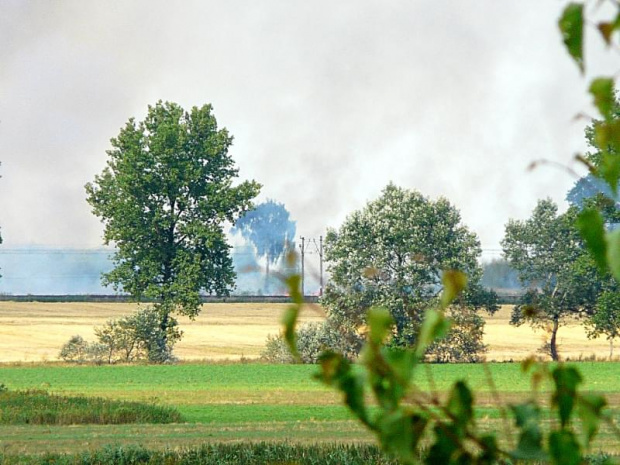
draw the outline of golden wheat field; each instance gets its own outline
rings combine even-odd
[[[94,327],[103,324],[107,320],[128,315],[137,308],[135,304],[105,303],[58,303],[0,302],[0,362],[35,362],[56,360],[61,347],[72,335],[79,334],[87,340],[94,340]],[[184,335],[182,341],[175,347],[175,353],[181,360],[238,360],[242,358],[254,359],[259,357],[268,335],[278,334],[280,316],[287,304],[259,303],[212,303],[204,305],[201,314],[193,321],[185,317],[178,318]],[[511,306],[504,306],[494,316],[488,317],[485,329],[485,343],[489,345],[488,360],[519,360],[536,353],[546,337],[544,330],[534,331],[528,326],[516,327],[509,325]],[[609,343],[604,339],[588,340],[582,327],[577,324],[561,327],[558,336],[561,354],[564,358],[606,358],[609,354]],[[302,314],[301,322],[321,321],[325,316],[319,306],[307,306]]]

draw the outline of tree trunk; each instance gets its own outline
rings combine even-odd
[[[161,332],[159,336],[156,340],[157,352],[156,354],[149,354],[149,358],[153,359],[150,361],[155,361],[159,363],[163,363],[168,359],[167,336],[167,332],[169,325],[169,312],[167,309],[163,309],[160,321],[159,327]]]
[[[613,338],[610,338],[610,357],[609,355],[610,361],[613,359]]]
[[[557,317],[553,319],[553,324],[550,345],[550,353],[553,361],[559,361],[559,355],[557,349],[557,334],[559,327],[559,322]]]
[[[266,270],[265,287],[264,285],[265,293],[266,295],[270,295],[269,281],[270,273],[270,258],[268,254],[266,257]]]

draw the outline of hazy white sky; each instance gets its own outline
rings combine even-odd
[[[297,223],[298,234],[313,237],[341,224],[346,215],[375,197],[389,181],[433,197],[446,196],[461,210],[464,222],[480,236],[484,249],[498,248],[507,219],[527,217],[539,197],[549,196],[561,203],[575,179],[564,170],[548,167],[525,171],[530,161],[543,158],[574,167],[571,156],[583,147],[583,122],[574,122],[573,115],[588,110],[587,85],[563,49],[555,23],[565,2],[554,0],[408,0],[387,2],[366,0],[322,1],[295,0],[227,1],[49,1],[3,0],[0,4],[0,224],[6,246],[35,245],[93,247],[101,244],[102,227],[86,205],[84,187],[105,165],[109,141],[129,117],[143,118],[147,106],[162,98],[189,107],[212,102],[218,122],[236,136],[232,152],[243,179],[252,178],[265,185],[260,199],[272,198],[286,204]],[[618,68],[617,53],[599,58],[597,65]]]

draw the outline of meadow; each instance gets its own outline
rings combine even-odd
[[[339,396],[311,378],[317,367],[300,365],[237,364],[185,364],[162,366],[78,366],[40,365],[0,366],[0,379],[11,390],[42,388],[64,396],[81,395],[147,403],[177,408],[183,419],[183,423],[126,425],[0,425],[2,451],[10,455],[32,451],[56,453],[96,450],[106,445],[140,445],[155,450],[196,446],[204,443],[251,442],[289,442],[301,444],[328,443],[371,443],[373,438],[355,422],[347,410],[341,405]],[[476,394],[479,420],[484,427],[498,428],[502,420],[496,396],[504,402],[522,400],[531,395],[531,384],[516,363],[493,363],[486,365],[433,365],[426,369],[420,369],[416,378],[420,388],[445,393],[454,380],[465,378]],[[620,398],[620,364],[608,362],[582,362],[578,364],[589,389],[606,393],[612,405],[617,405]],[[616,447],[614,438],[606,431],[599,445],[607,450]],[[489,372],[493,376],[496,392],[489,383]]]
[[[38,389],[62,396],[81,396],[142,403],[177,409],[182,421],[169,424],[0,425],[0,454],[54,453],[99,453],[105,447],[144,447],[153,451],[177,450],[200,447],[205,444],[263,443],[308,446],[315,444],[371,444],[373,437],[359,425],[342,405],[339,395],[312,379],[316,366],[262,364],[258,359],[267,335],[279,332],[278,318],[285,304],[208,304],[196,320],[181,319],[181,329],[186,333],[176,352],[183,362],[173,365],[132,365],[75,366],[54,362],[60,347],[71,335],[78,334],[92,340],[92,327],[109,319],[129,314],[136,306],[128,304],[72,303],[28,303],[0,302],[0,309],[0,371],[0,382],[11,391]],[[480,364],[427,365],[415,374],[419,388],[444,394],[455,380],[465,379],[475,392],[480,426],[501,431],[505,426],[499,404],[524,400],[533,394],[531,384],[516,362]],[[488,360],[517,360],[535,352],[545,334],[526,327],[515,328],[507,324],[511,308],[506,306],[494,316],[487,319],[486,341],[490,348]],[[582,362],[578,363],[588,390],[605,393],[612,407],[620,403],[620,364],[612,362]],[[561,353],[574,359],[605,358],[608,353],[607,341],[589,341],[578,324],[560,329]],[[595,447],[619,453],[618,439],[605,429]],[[302,321],[319,321],[324,317],[319,306],[305,308]],[[491,387],[489,376],[494,380],[495,390]]]

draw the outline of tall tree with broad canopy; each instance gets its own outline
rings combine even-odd
[[[505,236],[502,242],[503,252],[512,267],[517,270],[521,283],[529,289],[513,310],[511,323],[518,326],[526,322],[530,323],[532,327],[550,330],[549,353],[553,360],[559,360],[557,337],[560,326],[568,321],[587,316],[593,313],[598,298],[607,280],[599,274],[595,263],[586,250],[575,224],[578,212],[577,207],[571,207],[565,214],[558,214],[558,206],[549,199],[539,201],[530,218],[526,220],[510,220],[505,229]]]
[[[224,228],[227,222],[234,223],[237,218],[252,208],[252,199],[259,193],[260,185],[252,180],[232,186],[239,172],[228,152],[233,140],[226,129],[219,129],[210,104],[186,111],[177,104],[161,101],[149,107],[146,119],[137,123],[132,117],[116,137],[111,140],[112,149],[107,151],[109,159],[103,172],[86,185],[87,201],[105,226],[104,243],[114,245],[117,250],[113,257],[115,268],[103,277],[104,284],[129,293],[136,299],[146,298],[155,300],[161,316],[161,333],[165,335],[174,312],[192,317],[200,312],[200,292],[227,296],[235,284],[235,275]],[[167,343],[162,339],[162,352]]]
[[[296,222],[291,220],[289,213],[284,205],[273,200],[267,200],[246,213],[237,221],[232,231],[234,233],[238,232],[254,246],[258,258],[266,258],[266,269],[265,292],[269,294],[269,272],[270,264],[276,264],[287,250],[294,250],[294,241],[296,230]]]
[[[328,230],[325,242],[325,258],[331,279],[321,303],[327,308],[329,319],[344,328],[364,328],[367,309],[376,306],[388,308],[395,321],[393,344],[400,346],[410,346],[414,344],[424,311],[435,302],[442,290],[442,271],[454,269],[467,273],[468,285],[451,310],[458,313],[461,324],[479,328],[485,323],[475,312],[483,307],[491,313],[497,309],[495,294],[484,290],[479,283],[483,272],[478,262],[481,251],[478,237],[462,224],[458,210],[443,198],[434,201],[415,191],[404,189],[389,183],[378,199],[370,202],[361,210],[352,213],[338,230]],[[482,350],[481,331],[470,331],[477,340],[472,350],[474,354]]]

